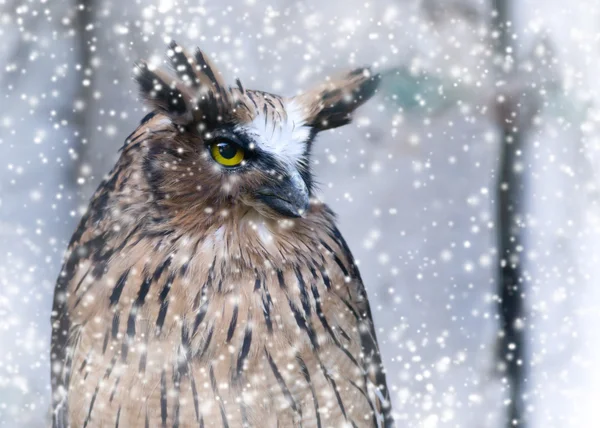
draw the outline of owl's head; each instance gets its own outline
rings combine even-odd
[[[175,43],[170,43],[168,55],[173,71],[169,72],[151,68],[145,63],[136,64],[135,75],[142,96],[155,114],[145,130],[153,136],[145,159],[144,170],[152,189],[163,205],[180,213],[200,209],[212,212],[228,212],[235,208],[253,209],[270,218],[302,216],[309,207],[313,182],[310,169],[311,147],[318,132],[350,123],[352,112],[371,97],[377,88],[379,77],[366,68],[357,69],[297,96],[286,97],[244,88],[238,79],[233,87],[226,85],[218,71],[203,52],[198,50],[191,56]]]

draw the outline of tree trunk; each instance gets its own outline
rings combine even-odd
[[[499,163],[496,192],[498,263],[497,280],[499,309],[500,333],[498,353],[499,365],[507,381],[509,403],[507,410],[507,427],[525,427],[524,383],[525,379],[526,357],[525,351],[524,306],[525,285],[523,271],[523,261],[520,256],[523,243],[523,221],[522,212],[524,196],[523,170],[517,166],[522,163],[524,132],[519,126],[520,110],[519,94],[499,94],[498,105],[498,122],[500,137]],[[493,30],[498,34],[495,46],[499,64],[497,79],[506,81],[509,74],[515,67],[517,53],[515,47],[511,42],[511,2],[507,0],[493,0],[494,15]]]

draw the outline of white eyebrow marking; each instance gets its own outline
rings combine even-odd
[[[236,130],[244,133],[251,137],[259,148],[274,155],[277,159],[285,163],[293,165],[300,161],[306,150],[306,143],[310,136],[310,127],[305,124],[301,108],[293,99],[285,103],[285,113],[287,113],[287,118],[280,121],[274,121],[274,116],[269,110],[265,116],[264,111],[259,111],[253,121],[247,124],[236,126]]]

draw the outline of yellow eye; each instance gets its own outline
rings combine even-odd
[[[217,142],[210,145],[210,151],[213,158],[216,162],[222,165],[231,167],[239,165],[244,160],[245,154],[243,149],[238,145],[234,143],[227,141],[220,140],[222,141]]]

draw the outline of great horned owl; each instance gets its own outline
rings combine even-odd
[[[240,81],[228,87],[217,70],[199,49],[191,56],[173,42],[167,51],[175,73],[154,70],[144,63],[137,64],[135,77],[143,97],[152,110],[127,139],[115,167],[99,187],[72,238],[56,288],[52,319],[52,356],[53,426],[189,427],[392,426],[390,401],[369,305],[361,277],[329,207],[314,199],[310,160],[311,147],[319,131],[350,123],[351,113],[375,93],[379,78],[363,67],[298,96],[286,97],[244,88]]]

